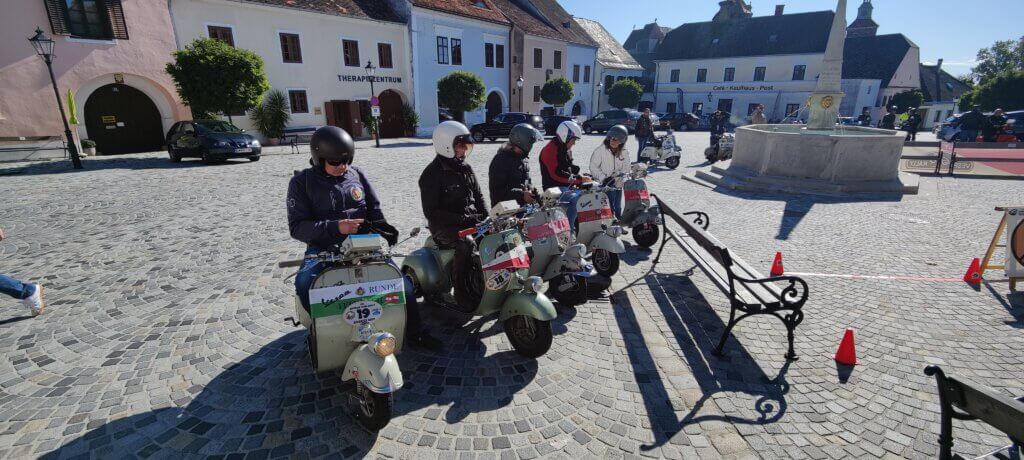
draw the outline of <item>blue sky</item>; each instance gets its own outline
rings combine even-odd
[[[1024,16],[1024,0],[874,0],[874,19],[880,25],[879,34],[903,33],[920,47],[922,63],[934,63],[939,57],[944,59],[944,69],[955,75],[968,73],[979,48],[987,47],[996,41],[1019,38],[1024,32],[1019,19]],[[718,0],[559,0],[564,8],[573,15],[599,21],[621,42],[625,41],[634,25],[638,28],[657,19],[660,25],[674,28],[683,23],[709,21],[718,10]],[[786,4],[786,13],[828,10],[834,9],[837,2],[833,0],[754,0],[753,5],[754,16],[773,15],[776,4]],[[855,19],[861,0],[848,0],[848,23]]]

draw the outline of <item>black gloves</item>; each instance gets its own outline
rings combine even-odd
[[[386,220],[380,220],[378,221],[364,221],[360,226],[358,230],[358,234],[378,234],[386,240],[390,247],[397,244],[400,232],[394,227],[388,224]]]

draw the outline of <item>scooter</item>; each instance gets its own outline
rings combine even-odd
[[[675,169],[679,166],[681,159],[681,153],[682,149],[676,143],[673,132],[670,128],[665,135],[654,137],[646,146],[639,155],[640,161],[655,165],[663,163],[667,167],[671,169]]]
[[[597,272],[606,277],[611,277],[618,271],[620,263],[620,254],[625,253],[625,247],[620,238],[623,233],[621,226],[616,225],[607,192],[616,188],[589,183],[581,186],[578,191],[573,191],[565,193],[581,193],[576,203],[577,213],[576,242],[585,245],[592,255],[592,261]],[[565,207],[569,204],[563,199],[567,194],[562,194],[563,198],[560,203]]]
[[[378,431],[388,424],[392,415],[394,393],[404,385],[403,376],[394,355],[401,349],[406,325],[406,299],[402,274],[391,261],[391,255],[383,238],[376,234],[349,235],[336,251],[327,251],[307,256],[303,259],[279,263],[279,267],[300,267],[306,259],[314,259],[327,266],[314,280],[309,291],[310,309],[306,310],[296,294],[294,325],[301,325],[308,330],[307,345],[313,369],[318,373],[343,369],[342,381],[356,380],[357,419],[368,429]]]
[[[623,185],[625,201],[619,223],[624,226],[630,227],[634,241],[639,245],[646,248],[650,248],[658,241],[661,219],[659,206],[651,203],[649,190],[645,178],[648,173],[647,166],[640,164],[633,164],[628,178]]]
[[[705,149],[705,158],[710,163],[714,163],[718,161],[723,161],[732,158],[733,150],[735,139],[733,134],[726,133],[721,135],[715,136],[716,139],[712,145]]]
[[[476,227],[463,230],[459,234],[460,238],[473,237],[478,240],[479,255],[483,278],[482,300],[472,315],[482,316],[497,312],[504,326],[505,333],[513,347],[522,355],[531,358],[539,357],[548,351],[552,342],[551,322],[558,315],[551,301],[542,292],[544,281],[539,277],[529,275],[530,262],[525,240],[519,230],[517,214],[523,210],[513,201],[500,202],[492,209],[490,217]],[[432,303],[459,311],[453,296],[452,272],[455,249],[440,249],[431,236],[421,248],[408,255],[402,262],[402,272],[411,278],[416,292]]]
[[[525,214],[526,218],[525,226],[527,238],[530,242],[529,250],[530,260],[530,275],[539,276],[548,283],[547,295],[566,307],[586,303],[588,280],[596,273],[592,264],[586,259],[587,253],[586,246],[582,244],[571,244],[571,230],[565,213],[558,203],[562,193],[559,188],[550,188],[540,193],[538,197],[540,204],[527,206]]]

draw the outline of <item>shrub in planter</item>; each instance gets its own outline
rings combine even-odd
[[[250,113],[250,117],[254,124],[256,129],[263,134],[271,145],[275,145],[284,134],[284,130],[290,120],[290,111],[288,101],[282,92],[278,90],[271,90],[264,98],[263,102],[252,109]]]
[[[95,141],[90,140],[86,139],[81,141],[81,145],[83,150],[82,154],[90,156],[96,156],[96,151],[95,149],[96,145]]]
[[[407,135],[414,135],[419,125],[419,118],[418,114],[412,106],[406,103],[403,107],[403,112],[402,114],[405,128]]]

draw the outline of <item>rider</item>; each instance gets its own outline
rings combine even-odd
[[[624,181],[621,175],[630,173],[630,156],[626,144],[628,137],[628,129],[622,125],[617,125],[612,127],[607,131],[605,139],[601,145],[596,148],[591,157],[590,164],[591,174],[595,181],[602,183],[610,177],[616,176],[614,183],[616,190],[607,192],[615,218],[620,218],[622,210],[622,188]]]
[[[465,161],[474,145],[470,131],[462,124],[456,121],[444,121],[434,130],[432,142],[437,156],[424,170],[419,180],[423,212],[435,242],[440,248],[455,249],[455,256],[452,271],[456,300],[459,307],[468,312],[474,311],[481,301],[480,283],[476,276],[481,272],[474,260],[475,244],[472,240],[458,237],[458,231],[476,226],[486,218],[487,210],[479,184],[473,170]]]
[[[500,147],[489,167],[489,187],[490,203],[492,207],[502,201],[515,200],[520,206],[536,203],[536,192],[532,186],[528,161],[530,152],[534,144],[542,139],[542,135],[532,126],[524,122],[513,127],[509,135],[509,141]]]
[[[561,123],[556,130],[556,135],[541,151],[540,158],[542,185],[544,189],[558,187],[565,193],[563,203],[567,203],[567,216],[571,227],[575,228],[576,204],[580,194],[570,191],[570,187],[589,183],[593,180],[588,176],[579,176],[580,168],[573,163],[572,149],[576,142],[581,136],[582,130],[576,122],[568,120]]]
[[[374,189],[361,169],[351,165],[355,151],[355,143],[347,132],[335,126],[326,126],[316,130],[311,139],[310,146],[312,167],[296,173],[290,181],[287,197],[287,214],[290,233],[293,238],[307,244],[306,255],[314,255],[340,244],[351,234],[380,233],[392,245],[396,243],[398,232],[386,222]],[[412,344],[431,349],[440,348],[441,343],[422,329],[418,307],[410,280],[406,279],[406,290],[408,325],[407,336]],[[318,259],[306,259],[295,278],[296,291],[304,308],[310,309],[309,290],[314,280],[326,267]]]

